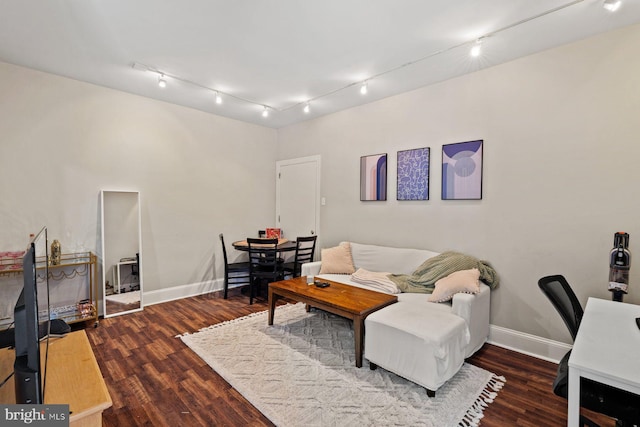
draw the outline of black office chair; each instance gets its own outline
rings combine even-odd
[[[223,235],[221,232],[219,236],[222,246],[225,270],[224,275],[224,291],[223,295],[224,299],[227,299],[228,293],[229,284],[238,285],[250,284],[250,279],[249,262],[238,262],[230,263],[229,264]]]
[[[600,383],[582,377],[580,388],[580,405],[590,410],[601,413],[616,419],[616,426],[640,426],[640,396]],[[562,275],[554,275],[541,278],[538,282],[539,287],[551,302],[566,324],[573,339],[575,340],[583,314],[583,310],[575,294],[566,280]],[[556,378],[553,384],[553,390],[555,394],[564,398],[568,398],[568,362],[571,352],[570,350],[560,361]],[[594,422],[581,415],[580,420],[581,425],[598,426]]]
[[[254,289],[257,285],[259,295],[261,283],[268,283],[278,281],[284,278],[282,267],[283,264],[278,257],[277,248],[278,238],[271,239],[247,238],[249,253],[250,291],[250,299],[249,303],[252,304],[255,294]]]
[[[286,274],[291,274],[293,278],[301,276],[301,268],[302,264],[313,261],[317,237],[316,235],[308,237],[298,237],[296,240],[296,248],[294,260],[295,261],[284,263],[282,268]]]

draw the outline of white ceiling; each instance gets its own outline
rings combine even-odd
[[[397,94],[616,28],[640,22],[640,0],[626,0],[616,13],[603,10],[602,0],[361,0],[106,0],[1,0],[0,5],[0,60],[260,125],[277,128]],[[157,86],[158,74],[132,66],[135,62],[183,80],[167,77],[168,86],[163,90]],[[477,59],[469,56],[470,42],[488,34],[483,41],[483,55]],[[213,103],[213,92],[206,88],[215,89],[228,94],[221,105]],[[360,95],[358,83],[372,77],[367,95]],[[274,107],[268,118],[261,117],[262,105]],[[313,99],[309,115],[302,111],[305,101]]]

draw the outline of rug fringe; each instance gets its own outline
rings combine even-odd
[[[497,395],[497,392],[502,389],[506,381],[506,377],[493,374],[491,378],[476,400],[468,410],[458,425],[460,427],[478,427],[480,424],[480,420],[484,417],[483,410],[488,407],[488,404],[493,402]]]

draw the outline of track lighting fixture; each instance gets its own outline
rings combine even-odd
[[[431,52],[419,58],[368,76],[368,80],[360,81],[356,80],[348,82],[341,86],[324,93],[311,97],[306,101],[301,101],[289,106],[278,108],[265,104],[258,100],[249,99],[235,94],[220,91],[216,89],[174,74],[168,74],[154,67],[135,62],[130,65],[135,69],[146,72],[150,72],[158,76],[158,86],[164,89],[167,85],[167,75],[171,80],[214,92],[215,104],[222,104],[222,94],[226,97],[243,103],[262,108],[261,114],[265,118],[269,117],[270,110],[280,113],[295,109],[301,108],[305,114],[310,114],[310,103],[322,98],[328,97],[336,93],[347,90],[351,90],[358,85],[361,95],[366,95],[368,91],[368,81],[379,78],[438,56],[462,48],[470,48],[470,55],[475,59],[482,54],[482,44],[485,38],[492,37],[511,29],[566,9],[578,4],[585,2],[585,0],[568,0],[568,3],[549,9],[538,14],[480,35],[474,40],[465,40],[445,48]],[[615,12],[621,7],[623,0],[602,0],[602,7],[608,11]]]
[[[603,4],[603,7],[607,10],[611,12],[614,12],[619,9],[620,5],[621,7],[622,0],[605,0]]]
[[[482,41],[481,39],[477,39],[470,51],[470,55],[475,58],[476,57],[480,56],[481,52],[481,47]]]

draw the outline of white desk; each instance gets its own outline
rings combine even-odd
[[[131,260],[127,261],[121,261],[116,264],[113,269],[113,273],[114,289],[117,294],[121,293],[122,277],[121,271],[123,266],[129,266],[137,264],[137,260]]]
[[[587,378],[638,394],[640,394],[640,329],[636,326],[635,318],[640,316],[640,305],[629,304],[594,298],[589,298],[584,313],[568,364],[569,368],[568,427],[579,426],[580,402],[580,377]]]

